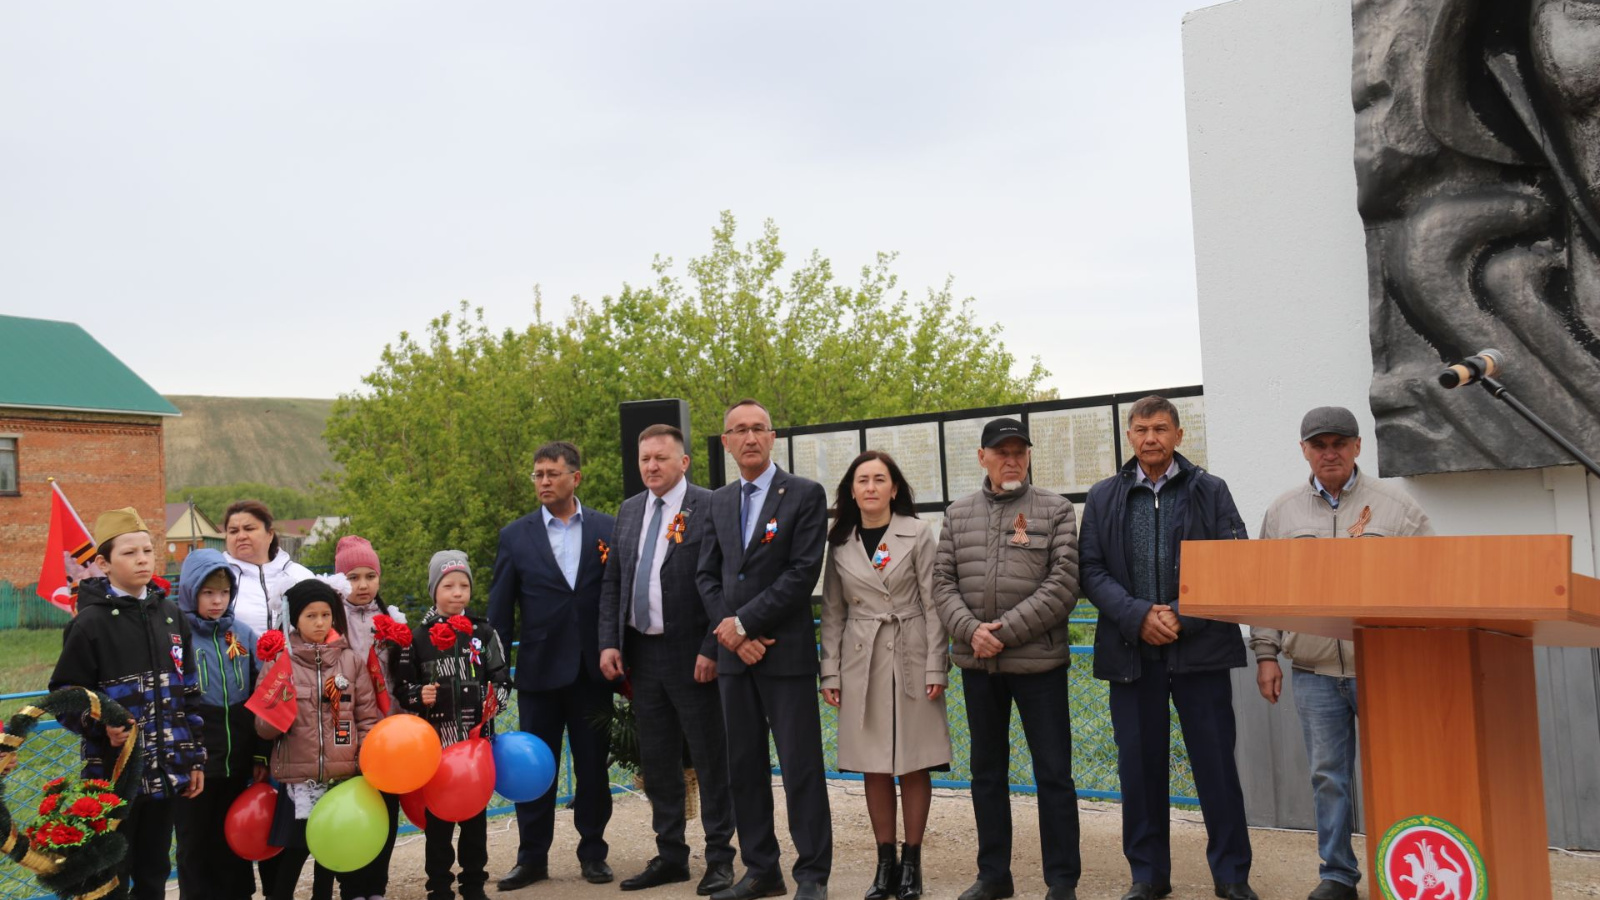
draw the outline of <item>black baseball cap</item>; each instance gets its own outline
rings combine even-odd
[[[988,422],[983,429],[981,441],[981,448],[991,448],[1010,438],[1021,438],[1030,448],[1032,444],[1025,426],[1019,420],[1012,418],[998,418]]]

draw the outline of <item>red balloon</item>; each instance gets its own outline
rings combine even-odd
[[[276,856],[284,848],[267,843],[277,804],[277,791],[268,783],[258,782],[246,788],[231,805],[225,817],[225,837],[228,844],[237,856],[250,861],[262,861]]]
[[[424,796],[424,787],[419,789],[400,795],[400,805],[407,819],[418,829],[425,829],[426,825],[425,815],[426,811],[426,802]]]
[[[461,822],[474,816],[485,809],[494,792],[495,773],[491,746],[483,738],[471,738],[444,749],[437,772],[423,789],[427,809],[437,818],[452,822]]]

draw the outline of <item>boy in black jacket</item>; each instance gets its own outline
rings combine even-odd
[[[415,630],[411,646],[402,650],[396,665],[396,693],[404,707],[426,718],[438,732],[445,747],[467,739],[481,724],[484,737],[493,732],[492,711],[503,708],[509,697],[509,667],[500,639],[485,619],[464,614],[471,596],[472,580],[465,552],[445,549],[432,556],[429,568],[429,592],[435,604]],[[463,900],[486,900],[486,811],[460,823],[459,855],[450,845],[455,824],[427,814],[425,860],[427,897],[432,900],[452,897],[452,880],[458,885]],[[462,870],[459,878],[452,877],[451,866],[459,858]]]
[[[194,666],[188,622],[158,583],[153,585],[155,552],[148,528],[132,507],[105,513],[95,522],[96,564],[108,577],[84,579],[78,586],[77,615],[64,631],[62,652],[49,683],[50,690],[73,685],[100,691],[127,709],[137,723],[146,761],[141,790],[120,828],[130,846],[118,871],[133,900],[163,898],[170,865],[174,797],[196,798],[203,790],[206,753],[201,738],[203,724],[194,707],[200,688],[185,679]],[[86,716],[61,721],[62,726],[82,737],[83,778],[108,778],[121,747],[131,736],[127,728],[107,728]]]

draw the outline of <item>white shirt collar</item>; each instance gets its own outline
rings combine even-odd
[[[583,508],[580,500],[574,497],[575,511],[573,515],[564,525],[564,527],[571,527],[582,523]],[[547,528],[554,522],[559,520],[552,514],[547,507],[541,505],[541,511],[543,516],[543,520]]]

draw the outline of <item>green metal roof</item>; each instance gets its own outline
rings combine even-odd
[[[0,406],[177,416],[181,412],[76,323],[0,315]]]

